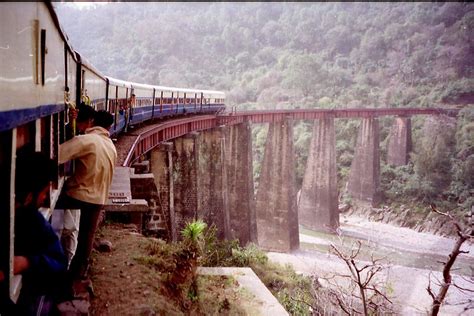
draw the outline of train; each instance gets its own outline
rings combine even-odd
[[[74,49],[67,35],[62,28],[52,3],[48,2],[1,2],[0,7],[0,22],[2,31],[0,37],[0,159],[1,187],[0,238],[2,258],[10,258],[8,262],[0,264],[6,267],[5,280],[0,287],[1,295],[8,295],[13,301],[17,300],[22,277],[12,276],[12,262],[14,247],[13,235],[15,214],[15,162],[16,152],[24,148],[42,152],[58,162],[58,149],[60,144],[67,140],[66,126],[69,122],[68,110],[81,103],[85,103],[97,110],[106,110],[114,116],[114,122],[109,134],[115,138],[134,126],[155,120],[191,114],[195,115],[221,112],[225,110],[225,93],[220,91],[178,88],[131,82],[118,79],[105,75],[91,64],[87,59]],[[47,219],[54,208],[69,170],[66,166],[57,164],[57,172],[50,188],[50,198],[41,210]]]

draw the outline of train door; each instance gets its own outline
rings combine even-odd
[[[177,92],[176,95],[176,106],[177,104],[176,109],[176,114],[179,114],[179,92]]]
[[[187,110],[187,95],[188,94],[184,93],[183,100],[183,114],[186,114]]]
[[[156,98],[155,100],[156,96],[156,89],[153,89],[152,104],[152,112],[151,119],[155,118],[154,117],[154,113]]]
[[[129,116],[130,112],[129,105],[129,88],[125,88],[125,101],[124,99],[125,104],[123,104],[125,110],[124,113],[124,131],[127,132],[128,128]]]
[[[174,96],[174,92],[172,92],[171,95],[171,102],[170,111],[170,115],[171,115],[173,111],[173,107],[175,102],[174,99],[175,101]]]
[[[115,94],[114,107],[113,107],[115,119],[114,122],[114,127],[115,131],[117,129],[118,119],[119,112],[117,106],[118,108],[118,86],[115,86]]]
[[[161,91],[160,98],[160,113],[164,112],[163,111],[163,93],[165,92]]]

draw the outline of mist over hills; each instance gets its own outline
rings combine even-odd
[[[82,53],[99,69],[112,76],[127,80],[173,86],[220,89],[227,92],[229,105],[258,101],[260,107],[295,106],[365,106],[388,107],[473,103],[474,41],[474,6],[469,3],[181,3],[140,3],[113,3],[82,8],[71,4],[55,3],[61,21],[75,48]]]
[[[382,188],[387,201],[399,203],[440,203],[446,209],[460,208],[469,210],[474,200],[474,78],[474,5],[470,3],[333,3],[236,3],[224,2],[204,3],[128,2],[85,6],[71,3],[54,3],[61,22],[75,48],[106,74],[121,79],[160,85],[221,90],[226,91],[228,107],[236,105],[241,109],[364,107],[403,107],[466,106],[457,122],[433,121],[418,117],[413,119],[414,152],[409,165],[396,168],[384,164],[385,147],[392,119],[381,119]],[[338,181],[342,193],[351,166],[359,121],[336,121]],[[306,164],[312,126],[309,122],[299,122],[294,128],[297,182],[301,184]],[[258,180],[267,127],[257,126],[253,128],[254,140],[254,177]]]

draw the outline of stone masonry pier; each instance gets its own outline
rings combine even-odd
[[[198,133],[193,132],[182,137],[174,140],[174,149],[172,153],[173,165],[173,182],[174,186],[173,193],[174,213],[177,239],[180,239],[180,232],[185,226],[187,222],[198,218],[198,212],[199,203],[197,173],[199,147],[198,138]]]
[[[292,120],[288,119],[282,122],[270,124],[265,150],[262,167],[256,199],[257,228],[258,238],[258,245],[266,250],[284,252],[292,251],[299,248],[298,216],[296,200],[295,161],[293,142],[293,124]]]
[[[257,229],[254,198],[253,171],[252,142],[251,128],[249,122],[233,125],[225,128],[225,155],[227,190],[228,202],[229,230],[226,237],[229,239],[237,238],[242,246],[250,242],[256,242],[257,238]]]
[[[362,120],[360,125],[354,157],[352,163],[349,177],[348,190],[352,198],[357,202],[369,203],[374,206],[378,204],[380,199],[380,167],[379,128],[378,119],[372,118],[367,118]]]
[[[226,186],[227,183],[225,157],[224,158],[225,148],[225,141],[222,127],[201,132],[197,140],[199,144],[197,177],[198,193],[198,209],[197,216],[202,219],[209,225],[215,225],[217,228],[217,237],[222,240],[228,235],[229,227],[228,200]]]
[[[169,240],[176,241],[177,239],[176,217],[174,207],[174,188],[173,165],[172,150],[173,152],[173,143],[169,142],[161,144],[150,152],[150,162],[151,171],[153,174],[158,193],[157,207],[162,213],[167,214],[167,218],[168,236]]]
[[[409,154],[412,148],[411,129],[411,118],[407,117],[396,117],[392,126],[389,136],[389,141],[387,151],[387,163],[395,166],[399,166],[406,165],[409,159]]]
[[[327,117],[314,122],[313,134],[303,181],[298,209],[298,216],[301,225],[307,228],[315,230],[332,232],[339,226],[338,196],[336,158],[334,118]]]

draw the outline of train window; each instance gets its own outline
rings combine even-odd
[[[41,119],[41,152],[45,153],[47,156],[51,157],[51,139],[53,135],[52,136],[51,125],[51,117],[49,116]]]
[[[45,81],[45,65],[46,45],[46,31],[45,29],[41,29],[41,47],[40,45],[41,53],[41,82],[44,87]]]

